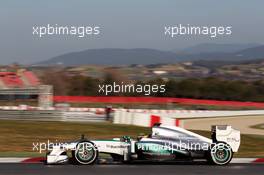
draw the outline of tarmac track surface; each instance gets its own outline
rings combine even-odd
[[[154,164],[131,164],[127,165],[121,164],[112,164],[90,165],[85,166],[71,165],[55,165],[33,164],[8,164],[2,163],[4,164],[0,164],[0,175],[32,175],[30,174],[39,175],[57,175],[61,174],[72,175],[72,174],[77,175],[81,174],[90,175],[100,174],[111,175],[142,175],[140,174],[149,175],[161,174],[170,175],[177,175],[175,174],[184,175],[189,175],[193,174],[202,175],[264,175],[264,164],[230,164],[226,166],[216,166],[200,164],[186,164],[188,165],[180,164],[164,164],[160,165]]]
[[[234,117],[210,118],[192,119],[184,120],[184,128],[188,129],[199,130],[206,130],[210,131],[211,129],[211,125],[230,125],[234,128],[239,130],[241,133],[245,134],[249,134],[264,135],[263,129],[257,129],[251,128],[251,126],[264,123],[264,117],[263,115],[259,115],[257,116],[240,116]]]

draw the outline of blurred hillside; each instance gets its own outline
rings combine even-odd
[[[209,60],[212,61],[238,61],[264,58],[264,45],[250,44],[241,45],[227,44],[203,44],[177,52],[169,51],[165,51],[153,49],[140,48],[132,49],[109,48],[103,49],[90,49],[82,51],[69,53],[57,56],[50,59],[39,62],[33,65],[44,66],[58,65],[69,66],[76,66],[88,64],[105,65],[123,65],[138,64],[145,65],[152,64],[171,63],[169,64],[187,61]]]

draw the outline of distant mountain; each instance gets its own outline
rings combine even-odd
[[[52,58],[48,60],[37,63],[37,65],[54,65],[59,64],[67,66],[80,65],[87,64],[110,65],[136,64],[151,64],[166,63],[170,63],[180,61],[179,57],[175,53],[167,51],[163,51],[152,49],[90,49],[83,51],[70,53],[62,55]]]
[[[70,53],[58,56],[45,61],[40,62],[34,65],[55,65],[74,66],[87,64],[108,65],[120,65],[139,64],[150,65],[148,64],[172,63],[186,61],[200,61],[198,60],[211,61],[224,62],[225,65],[226,62],[243,61],[254,59],[260,59],[264,58],[264,45],[260,45],[260,46],[244,49],[243,50],[229,53],[225,52],[201,53],[192,54],[180,53],[176,53],[168,51],[163,51],[152,49],[94,49],[90,49],[83,51]]]
[[[201,44],[190,47],[187,48],[179,51],[180,50],[175,50],[176,53],[189,54],[193,54],[210,53],[232,53],[249,48],[260,46],[260,44],[253,43],[249,44],[225,44],[207,43],[203,43],[205,44]]]
[[[181,59],[183,60],[196,61],[200,60],[215,61],[225,61],[223,62],[230,61],[230,62],[237,61],[242,61],[254,59],[260,59],[264,58],[264,45],[260,45],[260,46],[249,48],[237,52],[227,53],[222,52],[206,53],[192,54],[188,54],[182,53],[181,55]]]
[[[243,51],[236,52],[236,55],[241,57],[249,59],[253,59],[264,58],[264,45],[260,45],[260,46],[255,47],[242,50]]]

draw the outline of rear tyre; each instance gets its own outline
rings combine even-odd
[[[229,163],[232,159],[233,155],[232,149],[228,144],[224,143],[215,143],[211,149],[209,153],[209,162],[216,165],[225,165]]]
[[[80,141],[76,146],[75,152],[74,150],[72,154],[72,156],[77,164],[87,165],[95,163],[95,162],[97,159],[98,155],[98,151],[96,147],[92,142],[88,141]]]

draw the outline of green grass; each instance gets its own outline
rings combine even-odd
[[[63,122],[48,122],[26,121],[14,121],[0,120],[0,157],[6,157],[10,156],[13,157],[42,156],[45,154],[40,154],[32,151],[33,145],[32,143],[41,142],[47,142],[48,140],[52,142],[62,142],[74,140],[80,138],[81,134],[85,134],[86,138],[91,139],[107,139],[115,137],[120,137],[124,135],[128,135],[134,138],[140,133],[144,133],[147,134],[151,132],[150,128],[141,127],[124,125],[115,125],[107,122],[103,123],[85,123]],[[263,147],[264,143],[264,136],[254,135],[242,135],[241,141],[241,146],[239,152],[234,157],[264,157],[264,151]],[[197,133],[205,136],[210,138],[210,132],[206,131],[194,131]]]
[[[260,124],[259,124],[251,126],[251,128],[257,129],[261,129],[264,130],[264,123]]]
[[[120,125],[114,125],[110,123],[84,123],[62,122],[48,122],[26,121],[12,121],[0,120],[0,152],[32,152],[33,147],[33,143],[37,143],[42,142],[46,143],[49,139],[50,142],[63,142],[71,140],[75,140],[80,138],[83,133],[87,139],[105,139],[115,137],[120,137],[124,135],[129,135],[135,138],[138,133],[149,133],[150,129],[148,128],[132,126]]]

